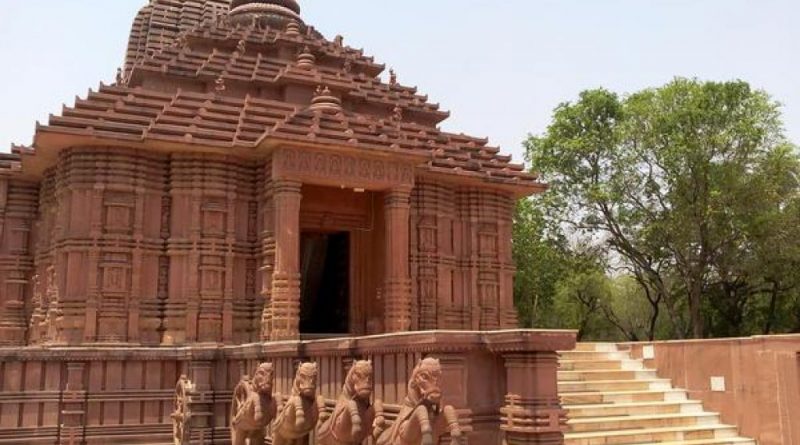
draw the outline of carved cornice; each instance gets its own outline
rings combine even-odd
[[[395,159],[380,158],[363,155],[336,153],[319,150],[282,148],[274,153],[273,177],[279,179],[287,179],[322,185],[379,190],[400,187],[413,187],[414,181],[414,164],[407,162],[399,161]]]

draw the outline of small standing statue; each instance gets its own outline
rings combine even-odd
[[[192,413],[191,409],[192,401],[192,395],[194,392],[194,386],[187,376],[182,375],[179,380],[176,386],[174,402],[174,410],[171,416],[173,423],[173,441],[174,445],[188,445],[191,439]]]
[[[313,431],[325,410],[325,400],[316,394],[318,370],[317,363],[302,363],[298,368],[291,395],[285,404],[279,409],[279,413],[272,425],[272,433],[273,445],[308,445],[309,434]]]
[[[262,363],[257,369],[252,379],[246,376],[241,380],[234,390],[231,411],[231,427],[232,445],[264,445],[267,428],[277,415],[277,403],[273,395],[274,372],[273,363]]]
[[[362,443],[371,435],[375,414],[375,410],[370,401],[373,388],[373,370],[372,363],[368,361],[357,361],[351,368],[345,380],[344,386],[331,417],[317,428],[316,441],[318,445],[357,445]]]
[[[419,362],[413,371],[408,386],[408,392],[396,421],[387,430],[382,415],[376,422],[376,429],[373,434],[377,445],[431,445],[438,444],[443,436],[450,433],[452,445],[460,445],[462,433],[459,425],[457,413],[453,407],[448,405],[442,406],[442,394],[440,382],[442,372],[439,360],[431,358],[427,358]],[[383,412],[379,406],[378,411]]]

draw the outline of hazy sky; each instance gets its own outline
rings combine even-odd
[[[417,86],[452,114],[444,129],[487,137],[520,160],[522,142],[528,133],[540,133],[546,128],[553,108],[561,102],[574,99],[582,89],[602,86],[621,93],[664,84],[677,75],[712,80],[744,79],[769,92],[784,105],[784,120],[790,137],[800,144],[800,0],[301,0],[304,18],[330,38],[341,33],[348,45],[365,48],[367,54],[396,69],[401,83]],[[11,142],[30,144],[36,120],[46,121],[48,113],[60,113],[62,103],[72,104],[76,95],[83,96],[102,81],[110,82],[122,60],[132,19],[145,0],[0,0],[0,103],[0,150],[6,151]]]

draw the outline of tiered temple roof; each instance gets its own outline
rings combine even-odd
[[[299,19],[295,0],[250,1],[235,0],[232,6],[227,0],[153,0],[138,14],[132,29],[125,67],[119,74],[116,85],[104,86],[62,110],[61,116],[51,116],[48,125],[37,126],[35,150],[59,149],[78,144],[142,146],[169,143],[170,149],[193,146],[204,149],[241,154],[263,147],[300,144],[403,154],[417,158],[423,172],[448,175],[510,188],[523,195],[542,188],[535,177],[483,139],[442,131],[436,126],[450,115],[412,88],[398,84],[393,72],[386,83],[379,77],[385,68],[360,50],[345,46],[341,37],[329,40]],[[17,150],[16,154],[0,159],[0,169],[7,169],[30,150]]]

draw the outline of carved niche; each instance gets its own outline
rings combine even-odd
[[[131,262],[130,255],[122,253],[104,253],[100,264],[101,274],[101,283],[100,288],[105,296],[122,296],[126,294],[130,291],[131,281]]]
[[[479,252],[480,256],[489,257],[495,257],[498,253],[498,228],[496,223],[484,223],[479,226],[478,234],[479,238]]]
[[[201,206],[202,218],[202,232],[203,236],[212,237],[225,237],[227,228],[227,209],[224,201],[220,199],[206,199]]]
[[[106,233],[128,234],[132,233],[135,208],[135,196],[129,193],[113,192],[107,192],[104,196],[104,225]]]
[[[224,289],[225,271],[225,259],[219,256],[205,255],[201,259],[200,271],[201,273],[201,292],[203,295],[214,296],[221,295]]]
[[[435,216],[422,216],[418,225],[419,247],[420,252],[433,253],[437,252],[438,246],[437,225]]]
[[[28,243],[30,231],[30,227],[24,223],[10,229],[9,251],[13,254],[24,254],[28,253]]]
[[[499,297],[499,283],[497,274],[492,272],[481,272],[479,275],[479,293],[481,301],[481,304],[489,307],[493,307],[497,305]]]

